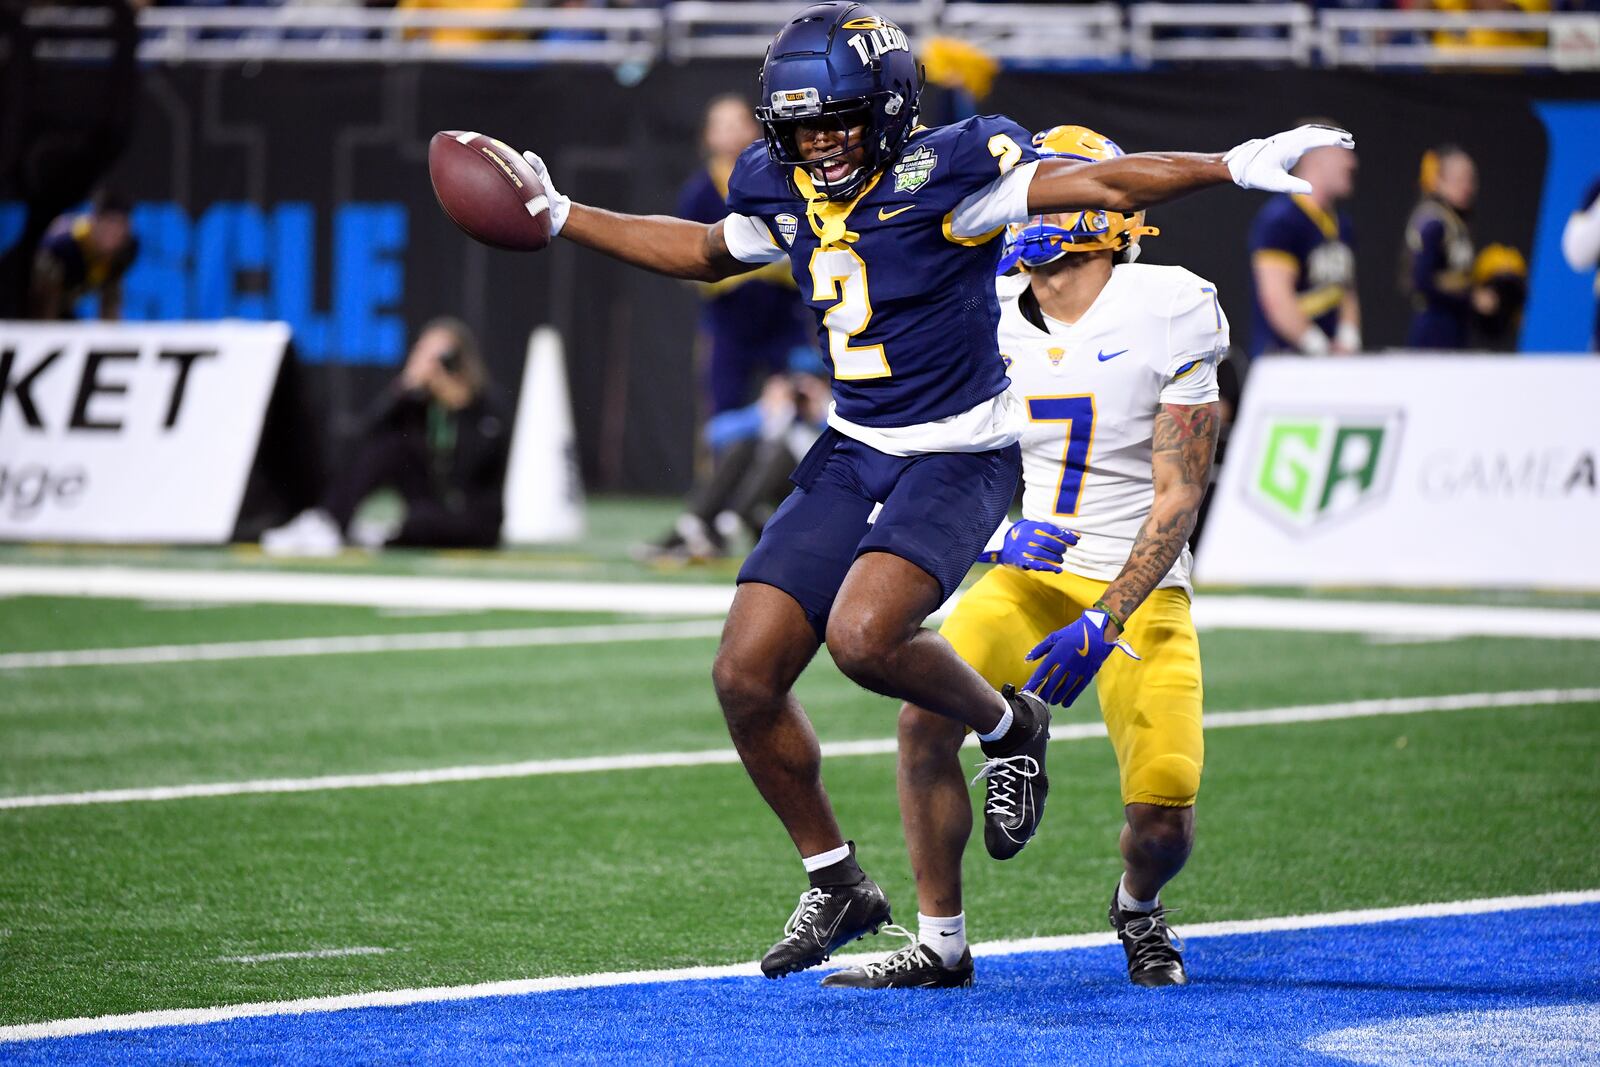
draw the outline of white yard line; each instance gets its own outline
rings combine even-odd
[[[0,670],[42,669],[163,664],[252,659],[543,646],[711,637],[720,634],[720,620],[638,623],[279,639],[151,646],[0,653]],[[1524,618],[1462,616],[1441,605],[1368,604],[1366,613],[1345,611],[1345,602],[1280,600],[1272,598],[1217,597],[1200,599],[1193,608],[1196,625],[1201,630],[1242,629],[1322,631],[1339,632],[1365,625],[1367,644],[1402,645],[1440,642],[1483,634],[1537,638],[1600,639],[1600,625],[1591,630],[1587,612],[1552,609],[1517,609],[1528,613]],[[1419,607],[1428,609],[1422,618],[1413,611]],[[1418,628],[1434,625],[1432,632]]]
[[[64,1037],[97,1033],[209,1024],[244,1018],[322,1013],[369,1007],[391,1007],[630,985],[637,985],[760,975],[757,962],[722,966],[607,973],[502,981],[458,986],[393,990],[358,994],[59,1020],[0,1027],[0,1043]],[[1588,890],[1246,920],[1216,922],[1181,927],[1182,936],[1190,939],[1362,925],[1554,907],[1600,903],[1600,890]],[[973,956],[989,957],[1101,947],[1115,944],[1115,934],[1106,932],[985,943],[973,946]],[[832,968],[856,964],[877,955],[835,959]]]
[[[288,960],[311,959],[321,959],[358,956],[371,956],[387,954],[394,950],[388,948],[372,946],[356,946],[354,947],[282,952],[265,954],[218,957],[215,962],[247,964]]]
[[[734,592],[733,583],[628,583],[257,571],[0,565],[0,596],[39,595],[217,602],[242,602],[468,610],[596,611],[632,614],[707,615],[726,613]],[[1506,636],[1600,640],[1600,610],[1215,595],[1200,595],[1193,613],[1199,628],[1324,632],[1387,633],[1427,636]]]
[[[318,777],[268,779],[1,797],[0,810],[191,799],[197,798],[388,787],[399,787],[558,775],[733,764],[739,760],[733,749],[710,750],[630,754]],[[1524,707],[1600,702],[1600,688],[1575,688],[1392,698],[1206,714],[1205,729],[1280,725],[1377,716],[1405,715],[1487,708]],[[822,752],[826,758],[885,755],[896,752],[896,740],[884,739],[823,743]],[[1084,740],[1106,736],[1102,722],[1053,725],[1051,739],[1057,742]]]
[[[405,651],[430,651],[549,646],[714,637],[721,633],[722,620],[710,620],[611,624],[284,639],[0,654],[0,670],[186,663],[192,662],[363,654]]]
[[[33,567],[0,565],[0,595],[36,595],[174,600],[474,610],[592,611],[702,615],[725,613],[731,601],[733,584],[622,583],[268,571],[200,570],[115,567]]]

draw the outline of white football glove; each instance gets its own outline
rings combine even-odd
[[[545,163],[540,156],[531,151],[523,151],[522,156],[539,178],[549,202],[552,238],[559,234],[568,216],[571,205],[570,198],[559,193],[554,186]]]
[[[1249,140],[1228,151],[1223,158],[1236,184],[1243,188],[1275,192],[1308,194],[1313,191],[1310,183],[1289,173],[1303,155],[1312,149],[1322,147],[1354,148],[1354,138],[1348,131],[1323,125],[1304,125],[1295,129],[1259,139]]]

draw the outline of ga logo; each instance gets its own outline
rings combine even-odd
[[[1335,412],[1268,413],[1262,422],[1245,489],[1247,499],[1267,516],[1296,533],[1334,519],[1341,518],[1382,499],[1386,493],[1400,445],[1404,414],[1398,408]]]

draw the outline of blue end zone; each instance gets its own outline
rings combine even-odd
[[[1119,947],[979,959],[977,987],[970,991],[870,993],[819,989],[815,974],[776,983],[754,978],[622,987],[232,1022],[0,1046],[0,1061],[25,1064],[379,1062],[458,1064],[649,1061],[741,1064],[818,1062],[989,1063],[1350,1063],[1306,1048],[1329,1031],[1391,1023],[1414,1040],[1464,1040],[1459,1022],[1428,1035],[1428,1016],[1549,1007],[1496,1022],[1494,1014],[1470,1019],[1475,1062],[1597,1062],[1600,1046],[1600,904],[1298,931],[1195,939],[1187,954],[1195,984],[1180,989],[1140,990],[1127,984]],[[1583,1025],[1565,1044],[1540,1031],[1542,1019]],[[1360,1062],[1414,1062],[1402,1048],[1385,1057],[1380,1033],[1375,1056],[1360,1054]],[[1434,1044],[1429,1060],[1457,1059]]]

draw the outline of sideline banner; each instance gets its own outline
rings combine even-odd
[[[1339,584],[1414,586],[1600,588],[1600,490],[1596,490],[1600,450],[1600,359],[1407,356],[1312,360],[1289,357],[1260,359],[1252,370],[1198,558],[1197,579],[1208,583]]]
[[[290,335],[283,323],[35,324],[0,322],[0,538],[14,540],[195,543],[225,543],[231,536],[260,435],[264,415]]]

